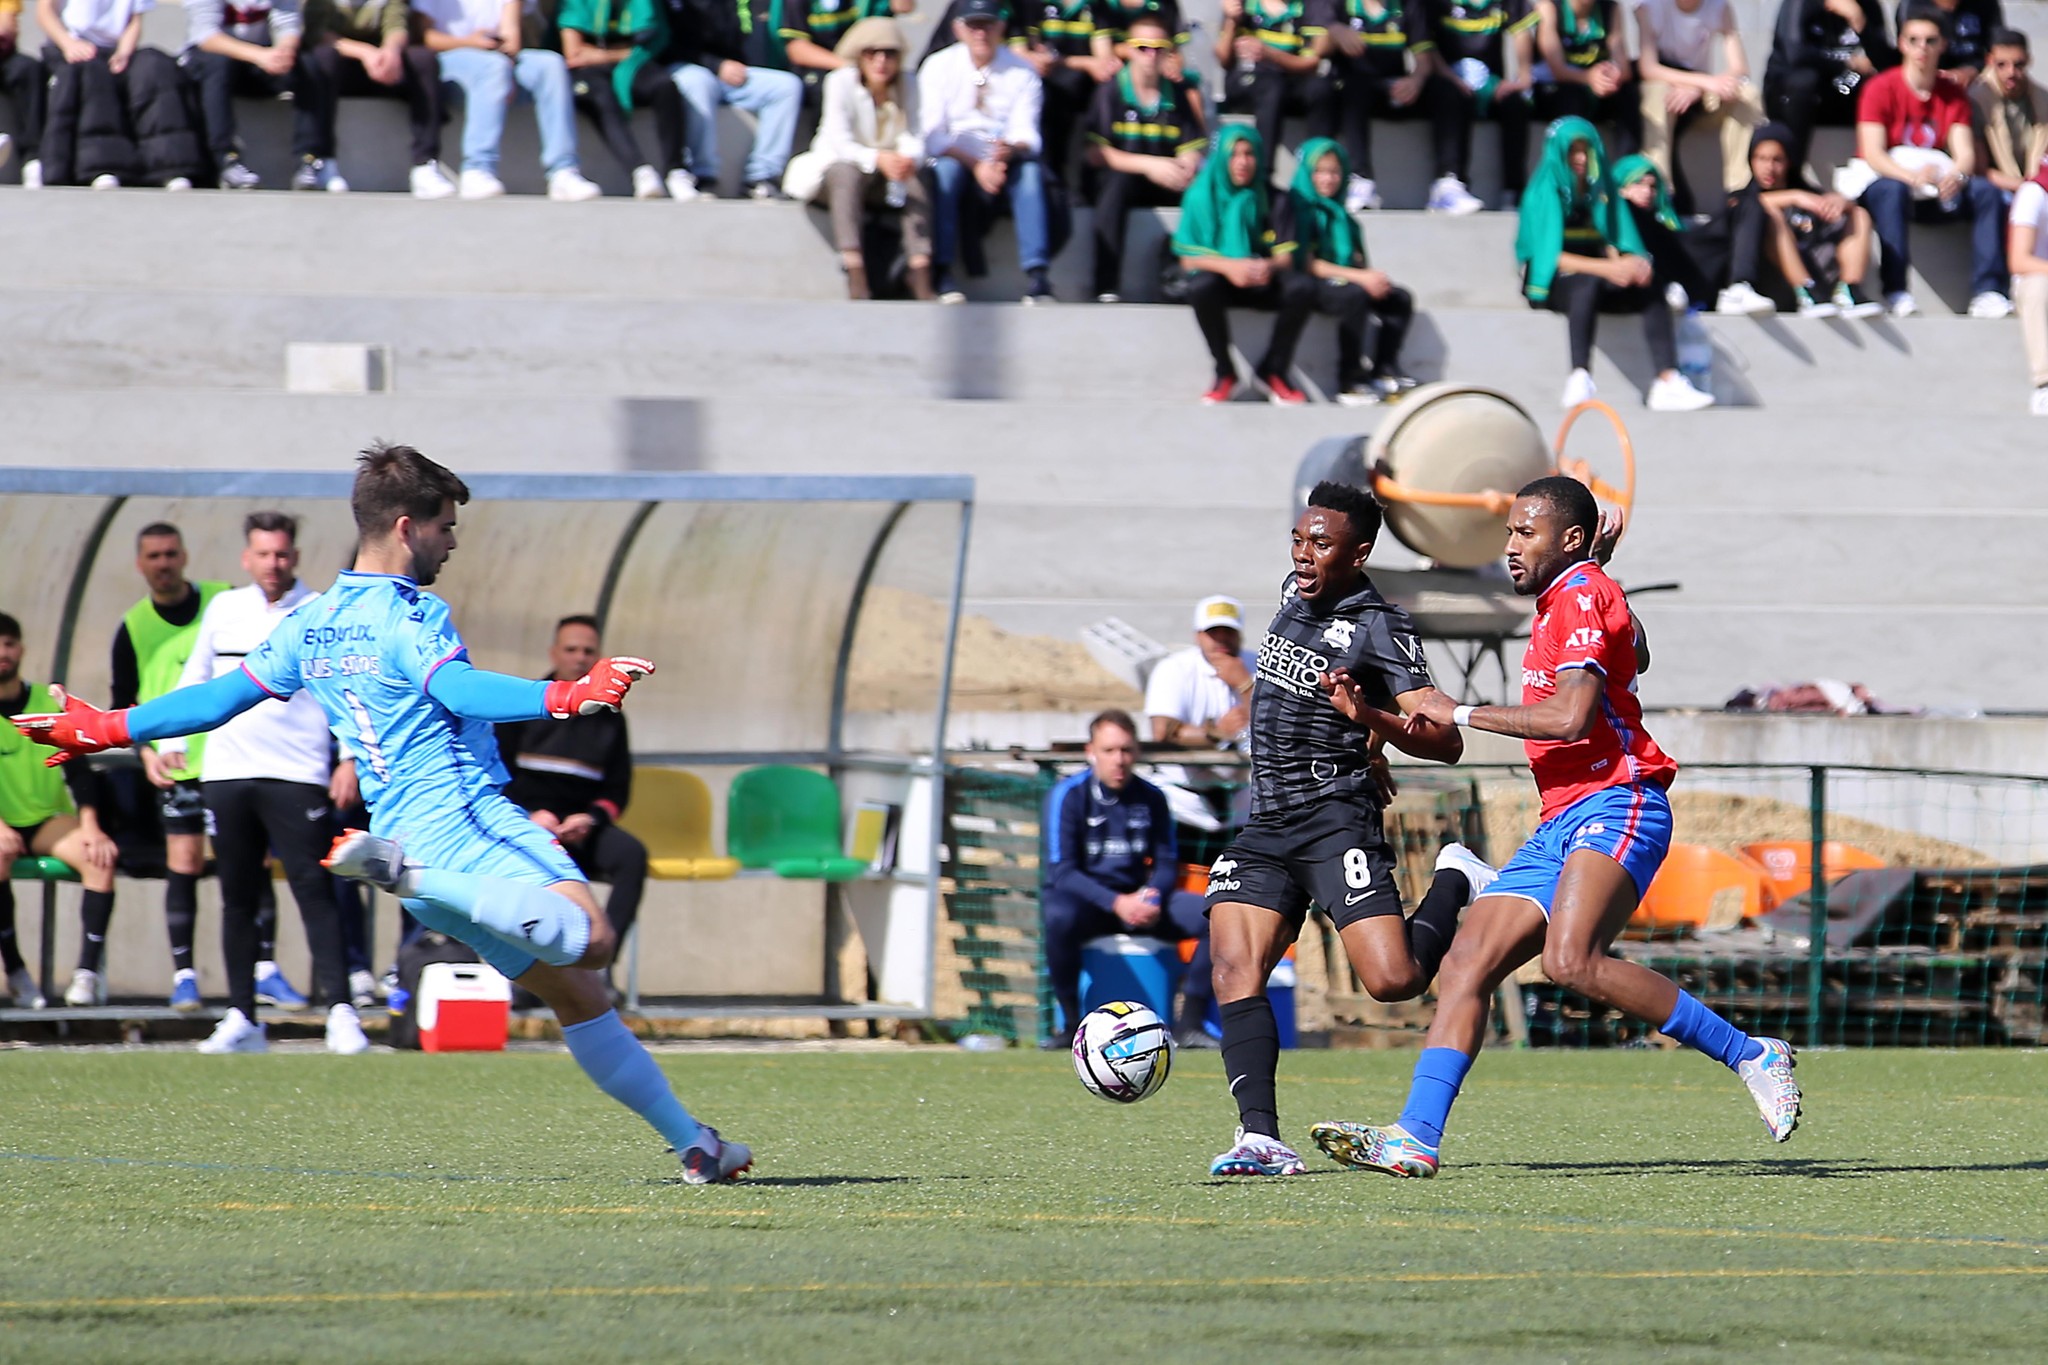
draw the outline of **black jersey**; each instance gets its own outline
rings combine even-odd
[[[1301,599],[1291,573],[1283,587],[1282,603],[1259,650],[1249,717],[1254,816],[1294,810],[1327,798],[1375,795],[1368,771],[1370,732],[1341,715],[1316,682],[1319,674],[1341,668],[1349,671],[1374,706],[1393,711],[1395,696],[1432,685],[1421,638],[1407,612],[1383,598],[1369,580],[1355,593],[1322,610]]]

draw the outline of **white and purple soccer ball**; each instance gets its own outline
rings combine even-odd
[[[1115,1001],[1089,1012],[1076,1027],[1072,1048],[1074,1069],[1085,1087],[1096,1096],[1117,1103],[1134,1103],[1155,1094],[1165,1083],[1171,1070],[1173,1046],[1166,1024],[1151,1008],[1139,1002]]]

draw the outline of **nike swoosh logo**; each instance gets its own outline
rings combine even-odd
[[[1233,1094],[1241,1082],[1249,1078],[1246,1076],[1239,1076],[1231,1079],[1229,1085],[1229,1092]]]
[[[1355,894],[1346,896],[1345,901],[1346,906],[1353,905],[1365,899],[1369,892],[1362,892]]]
[[[1101,826],[1107,822],[1108,816],[1099,816],[1095,817],[1087,817],[1086,822],[1088,826],[1093,827]]]

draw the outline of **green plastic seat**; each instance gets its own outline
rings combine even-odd
[[[727,852],[745,868],[771,870],[783,878],[843,881],[860,877],[868,868],[864,861],[846,856],[843,850],[839,791],[831,779],[813,770],[787,766],[766,766],[744,771],[733,780],[728,795]]]
[[[14,860],[9,869],[8,875],[10,880],[32,880],[50,882],[58,881],[75,882],[79,880],[77,872],[67,864],[53,857],[43,856],[24,856]]]

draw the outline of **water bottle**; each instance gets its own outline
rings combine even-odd
[[[1465,58],[1455,63],[1454,70],[1459,80],[1472,90],[1478,108],[1483,111],[1489,104],[1494,91],[1499,83],[1498,79],[1485,62],[1475,58]]]
[[[907,205],[907,188],[905,182],[898,180],[889,180],[885,190],[885,202],[888,208],[895,210],[902,210]]]
[[[1676,336],[1679,371],[1693,387],[1704,393],[1712,393],[1714,347],[1710,334],[1696,311],[1688,311],[1679,322]]]

